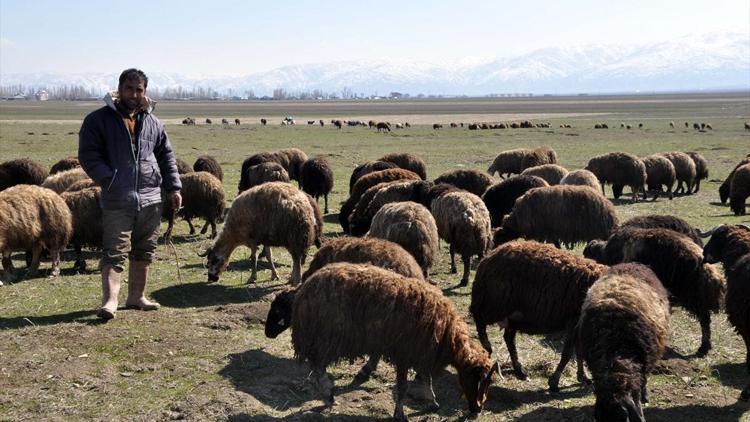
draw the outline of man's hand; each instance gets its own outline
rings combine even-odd
[[[179,210],[182,203],[182,199],[181,195],[179,191],[175,191],[168,194],[168,200],[172,206],[172,207],[175,211]]]

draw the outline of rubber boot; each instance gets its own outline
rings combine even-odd
[[[110,265],[103,266],[101,271],[102,277],[102,305],[97,312],[97,316],[105,321],[115,317],[118,306],[118,298],[120,289],[121,271],[119,271]]]
[[[144,294],[148,272],[149,263],[145,261],[130,261],[129,265],[128,284],[128,296],[125,304],[126,308],[130,309],[147,310],[147,311],[160,309],[160,304],[149,300],[145,298]]]

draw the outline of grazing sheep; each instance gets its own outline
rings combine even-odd
[[[444,173],[434,180],[435,184],[445,183],[450,184],[479,196],[483,195],[487,188],[493,184],[493,178],[484,172],[479,170],[469,169],[458,169]]]
[[[392,185],[401,182],[397,180],[393,181],[379,183],[369,188],[363,193],[351,212],[348,217],[349,224],[348,227],[348,234],[355,236],[363,236],[369,229],[369,224],[371,221],[371,217],[368,220],[367,211],[373,199],[380,190]]]
[[[732,178],[730,186],[730,208],[734,213],[736,215],[746,215],[746,207],[745,203],[747,198],[750,197],[750,164],[746,164],[736,169]]]
[[[513,241],[496,248],[480,262],[473,285],[470,312],[475,322],[480,342],[491,355],[492,348],[486,329],[489,324],[497,323],[504,332],[504,337],[516,377],[527,380],[528,375],[518,358],[515,342],[516,331],[532,334],[549,333],[565,330],[566,334],[561,360],[549,381],[550,391],[558,391],[559,377],[571,357],[575,343],[575,328],[586,292],[607,268],[591,260],[532,241]],[[578,381],[585,381],[582,362],[578,361]]]
[[[687,122],[684,123],[685,127],[685,128],[689,128],[689,123]]]
[[[206,124],[210,125],[212,124],[212,120],[210,118],[206,118],[205,121]]]
[[[240,180],[238,184],[238,194],[251,187],[248,182],[248,169],[253,166],[268,162],[278,163],[276,164],[282,165],[277,154],[268,152],[260,152],[250,156],[244,160],[241,166]]]
[[[326,126],[325,125],[324,121],[321,118],[319,121],[319,125],[322,127]]]
[[[647,179],[645,164],[635,155],[623,152],[613,152],[592,157],[587,164],[586,169],[594,173],[601,183],[602,194],[606,195],[604,189],[605,184],[610,183],[614,185],[629,186],[632,191],[632,202],[636,202],[638,192],[642,191]]]
[[[82,271],[86,271],[86,262],[82,256],[82,246],[88,246],[96,248],[102,248],[103,232],[102,221],[102,211],[99,205],[101,191],[101,187],[91,187],[74,191],[68,190],[60,194],[70,210],[72,218],[72,232],[71,243],[73,243],[76,254],[76,259],[73,268]]]
[[[239,118],[236,118],[234,119],[235,125],[240,125],[240,120]]]
[[[744,129],[746,130],[750,130],[750,123],[746,122],[744,122]]]
[[[71,185],[66,188],[65,192],[73,192],[92,187],[98,187],[95,181],[89,178],[83,179],[71,184]]]
[[[328,194],[332,191],[334,180],[333,172],[329,163],[323,156],[317,156],[305,161],[302,166],[300,172],[300,185],[302,190],[314,197],[317,202],[320,196],[324,196],[324,206],[326,215],[329,211],[328,204]]]
[[[292,256],[293,268],[290,281],[296,285],[300,280],[302,263],[309,247],[316,240],[317,224],[315,214],[310,197],[287,182],[270,182],[249,189],[241,194],[234,200],[226,218],[224,227],[212,246],[199,256],[207,256],[208,282],[218,281],[220,273],[226,269],[230,255],[237,246],[246,245],[251,249],[253,264],[250,282],[256,281],[257,265],[257,249],[260,244],[267,247],[266,257],[271,265],[272,279],[278,279],[273,263],[270,246],[284,246]]]
[[[292,341],[297,358],[310,364],[313,370],[312,377],[328,406],[333,404],[333,384],[326,374],[326,366],[343,359],[354,359],[364,355],[381,355],[396,367],[396,375],[394,420],[407,420],[403,410],[403,400],[407,387],[406,380],[408,369],[413,368],[425,378],[425,396],[436,406],[431,385],[431,376],[449,364],[457,368],[459,381],[471,412],[475,414],[481,411],[491,381],[498,368],[480,346],[470,338],[467,326],[451,301],[438,289],[426,283],[406,282],[403,276],[374,266],[343,263],[335,263],[320,269],[300,287],[294,300],[292,319]]]
[[[496,171],[502,179],[504,175],[519,174],[527,168],[547,164],[557,164],[557,155],[555,151],[546,146],[543,146],[533,149],[520,148],[501,152],[494,160],[487,171],[492,177]]]
[[[75,168],[80,167],[79,159],[75,156],[71,156],[60,160],[56,163],[50,168],[49,175],[53,175],[62,171],[69,170]]]
[[[679,217],[672,215],[660,215],[652,214],[634,217],[624,222],[619,229],[634,228],[661,228],[668,229],[686,236],[690,238],[696,245],[703,247],[702,237],[708,237],[691,225],[685,220]]]
[[[300,180],[301,169],[304,162],[308,160],[308,156],[301,150],[297,148],[285,148],[278,151],[276,154],[280,157],[279,162],[282,164],[289,175],[290,179],[295,180],[299,182]]]
[[[260,121],[263,126],[267,125],[267,119],[263,118],[261,118]]]
[[[385,131],[391,132],[389,131],[391,131],[390,124],[391,123],[385,122],[378,122],[376,126],[378,132]]]
[[[427,180],[426,164],[422,158],[410,153],[390,153],[378,159],[378,161],[390,162],[403,169],[409,170],[415,173],[423,180]]]
[[[750,229],[744,226],[738,226],[722,225],[712,231],[712,237],[703,251],[704,261],[710,263],[723,262],[727,277],[726,310],[729,322],[733,325],[744,341],[746,348],[746,367],[750,374],[750,309],[748,305],[750,301]],[[740,396],[741,400],[747,401],[750,397],[750,380]]]
[[[600,187],[600,183],[597,177],[591,172],[587,170],[583,169],[571,171],[560,180],[560,185],[574,185],[587,186],[592,188],[598,192]]]
[[[687,195],[691,194],[694,182],[697,174],[695,162],[693,160],[690,156],[682,152],[677,151],[673,151],[660,154],[671,161],[675,168],[676,174],[676,178],[678,183],[674,193],[683,193]],[[686,186],[682,186],[684,182]]]
[[[362,236],[370,229],[370,225],[374,216],[386,203],[397,202],[411,201],[423,204],[429,191],[434,186],[432,182],[420,180],[409,180],[407,181],[396,181],[379,184],[369,189],[362,196],[349,217],[349,229],[351,234],[355,236]]]
[[[648,402],[647,389],[647,376],[661,358],[667,346],[669,333],[669,302],[663,289],[654,288],[649,283],[628,275],[607,275],[596,281],[588,292],[583,305],[579,325],[579,336],[583,357],[592,374],[595,395],[594,416],[597,421],[645,421],[641,405]]]
[[[545,180],[550,185],[555,185],[560,184],[560,181],[568,174],[568,170],[563,167],[556,164],[547,164],[528,168],[522,171],[520,175],[526,175],[537,176]]]
[[[273,182],[290,182],[290,177],[282,165],[275,162],[265,162],[249,167],[246,172],[245,183],[248,189],[264,183]]]
[[[349,193],[351,194],[353,186],[359,178],[367,174],[377,171],[390,169],[399,167],[395,164],[390,162],[380,161],[370,161],[363,164],[358,165],[352,172],[349,183]]]
[[[444,125],[440,124],[435,123],[434,125],[433,123],[433,129],[436,130],[443,128],[443,126]]]
[[[176,158],[176,163],[178,171],[178,174],[187,174],[193,172],[193,170],[191,166],[185,161],[179,158]]]
[[[730,195],[730,191],[731,181],[737,169],[743,166],[743,165],[750,164],[750,153],[748,156],[739,162],[730,173],[725,180],[720,186],[719,191],[720,199],[722,204],[726,204],[727,200],[728,200]]]
[[[700,188],[700,181],[703,179],[708,179],[709,175],[709,172],[707,160],[700,154],[696,152],[687,152],[694,162],[696,169],[695,188],[693,193],[697,193]]]
[[[32,259],[27,271],[27,275],[34,275],[38,269],[41,252],[44,248],[49,251],[52,259],[52,276],[58,276],[59,270],[60,252],[65,248],[72,234],[72,218],[70,210],[63,199],[54,191],[34,185],[23,184],[11,187],[0,192],[0,213],[3,217],[0,221],[0,251],[7,281],[14,281],[11,253],[16,250],[32,251]]]
[[[213,156],[207,155],[203,155],[198,157],[193,165],[193,170],[196,172],[204,171],[209,173],[215,176],[219,181],[223,181],[223,172],[221,167],[217,160]]]
[[[676,171],[672,162],[662,155],[656,154],[644,157],[641,159],[646,167],[648,191],[653,193],[654,202],[662,191],[662,186],[666,186],[666,191],[670,200],[673,200],[673,187],[676,181]]]
[[[20,184],[37,185],[41,185],[48,175],[47,171],[42,165],[35,161],[30,159],[16,159],[0,163],[0,191]]]
[[[675,123],[672,121],[670,121],[669,124],[670,128],[674,129],[675,127]]]
[[[195,229],[191,221],[192,218],[203,218],[206,222],[200,233],[205,234],[211,225],[211,238],[215,238],[217,234],[216,224],[223,218],[225,207],[225,195],[222,182],[211,173],[204,171],[196,171],[191,173],[180,176],[182,187],[181,193],[182,197],[182,206],[176,215],[186,220],[190,228],[190,235],[195,234]],[[163,216],[167,217],[169,225],[165,233],[165,239],[169,239],[173,229],[174,218],[169,218],[175,214],[170,203],[166,200],[163,204]]]
[[[59,194],[63,192],[74,183],[83,180],[89,179],[89,177],[81,167],[63,171],[47,177],[41,185],[42,187],[50,189]]]
[[[225,125],[228,125],[229,123],[229,122],[226,118],[222,118],[221,123]]]
[[[610,201],[585,186],[559,185],[532,189],[517,200],[512,212],[505,217],[500,228],[496,232],[494,238],[496,245],[520,237],[553,243],[559,247],[561,242],[571,246],[579,242],[585,242],[595,239],[607,239],[612,231],[617,227],[618,221],[614,207]]]
[[[490,214],[492,228],[499,227],[502,223],[503,217],[510,213],[518,198],[533,188],[549,186],[546,181],[537,176],[521,175],[512,176],[495,184],[486,190],[482,198]],[[597,182],[596,188],[597,192],[599,187]]]
[[[412,255],[421,268],[423,276],[427,279],[429,269],[433,266],[439,249],[439,236],[437,226],[434,218],[427,208],[415,202],[408,201],[385,204],[375,215],[368,236],[385,239],[400,245]]]
[[[470,269],[470,260],[473,255],[478,255],[481,260],[487,250],[491,248],[491,222],[489,212],[480,197],[465,191],[444,193],[431,201],[430,208],[435,220],[440,238],[444,239],[450,246],[451,272],[456,274],[455,253],[460,253],[463,263],[463,273],[459,287],[468,285]]]
[[[696,130],[700,130],[701,128],[699,123],[693,123],[693,129]]]

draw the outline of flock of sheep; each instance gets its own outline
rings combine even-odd
[[[182,182],[183,208],[163,210],[170,236],[175,218],[184,217],[194,234],[193,218],[206,220],[201,234],[212,228],[213,245],[199,255],[207,258],[208,282],[218,281],[236,247],[244,245],[252,251],[251,283],[256,280],[259,247],[271,266],[272,279],[278,279],[270,248],[283,247],[292,255],[291,286],[276,296],[269,311],[265,331],[271,339],[290,327],[295,355],[313,369],[312,380],[328,405],[334,403],[333,386],[325,368],[336,361],[370,356],[353,383],[366,382],[383,357],[396,367],[394,418],[406,421],[403,406],[409,368],[417,370],[411,393],[436,408],[431,375],[448,365],[454,366],[471,413],[480,412],[497,369],[486,326],[499,324],[517,377],[525,379],[529,374],[518,359],[515,334],[566,332],[561,359],[549,381],[550,391],[557,391],[561,373],[576,351],[579,381],[588,382],[583,362],[591,373],[596,399],[594,413],[597,420],[644,420],[641,405],[647,402],[647,375],[661,357],[668,342],[670,305],[679,305],[699,319],[703,338],[696,356],[706,355],[711,349],[710,315],[723,309],[750,349],[750,229],[740,225],[719,227],[704,234],[677,216],[650,215],[619,222],[612,202],[604,196],[604,184],[612,184],[615,198],[628,186],[633,199],[695,193],[708,174],[707,161],[698,153],[671,152],[641,157],[618,151],[591,158],[585,169],[570,171],[559,165],[556,152],[548,147],[504,151],[497,155],[486,172],[466,169],[450,171],[429,182],[424,160],[409,153],[391,153],[352,169],[348,197],[337,214],[345,236],[324,240],[318,197],[324,196],[324,213],[329,213],[327,197],[333,186],[333,171],[323,156],[310,158],[297,147],[254,154],[243,161],[237,197],[226,210],[222,168],[212,156],[200,156],[192,166],[178,159]],[[82,246],[101,247],[101,213],[98,206],[99,190],[71,157],[56,163],[49,172],[33,160],[17,159],[0,164],[0,233],[0,248],[6,280],[15,280],[10,253],[21,250],[29,253],[28,273],[36,271],[45,249],[52,257],[52,275],[59,273],[60,252],[71,243],[77,252],[76,267],[83,269]],[[450,245],[451,271],[456,274],[455,254],[459,254],[464,264],[459,286],[468,286],[472,256],[480,259],[471,290],[470,310],[480,342],[475,342],[457,308],[429,278],[442,239]],[[738,163],[720,189],[722,203],[728,199],[733,213],[743,216],[750,191],[750,155]],[[562,249],[587,242],[583,257]],[[319,248],[303,273],[309,247]],[[724,274],[717,269],[716,262],[724,263]],[[741,397],[750,398],[750,384]]]

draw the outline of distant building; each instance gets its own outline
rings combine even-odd
[[[35,95],[36,99],[39,101],[47,101],[49,98],[49,94],[44,90],[39,90]]]

